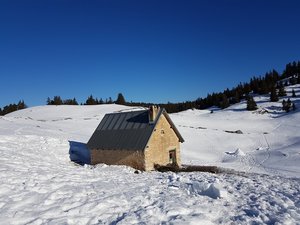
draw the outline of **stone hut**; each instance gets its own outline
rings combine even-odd
[[[153,106],[148,110],[135,111],[116,113],[106,114],[98,126],[88,142],[87,145],[91,153],[91,164],[104,163],[110,165],[126,165],[137,169],[146,171],[153,170],[155,164],[162,165],[174,164],[181,165],[180,150],[180,143],[184,142],[184,140],[167,113],[165,109]]]

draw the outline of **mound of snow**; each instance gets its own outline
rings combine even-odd
[[[239,149],[237,149],[233,152],[225,152],[226,154],[237,157],[241,156],[245,156],[246,155],[242,150],[238,148]]]
[[[192,178],[187,178],[183,179],[182,177],[177,175],[173,172],[168,178],[169,180],[168,187],[172,189],[179,189],[184,190],[190,195],[199,195],[206,196],[213,199],[223,198],[227,198],[227,193],[221,186],[218,179],[214,179],[210,181],[205,180],[203,181],[196,180]]]
[[[227,195],[226,191],[222,189],[220,185],[218,183],[214,183],[210,184],[205,182],[193,181],[195,182],[192,182],[188,189],[189,193],[203,195],[203,196],[207,196],[214,199],[222,198],[226,198],[227,196]]]

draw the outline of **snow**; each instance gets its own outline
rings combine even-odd
[[[238,149],[233,152],[225,152],[226,154],[237,157],[241,156],[242,157],[246,155],[242,150],[238,148]]]
[[[288,96],[275,103],[269,101],[269,96],[256,96],[254,98],[258,104],[259,109],[253,112],[246,111],[246,101],[234,105],[224,110],[218,110],[213,113],[209,110],[191,110],[171,115],[172,119],[185,139],[186,142],[182,144],[182,155],[185,163],[191,164],[210,165],[215,165],[247,172],[266,173],[272,175],[278,175],[294,177],[300,177],[300,140],[299,136],[300,124],[299,126],[300,116],[299,110],[300,104],[300,97],[292,98],[291,93],[293,88],[298,96],[300,96],[300,85],[295,85],[286,88]],[[298,105],[298,109],[294,112],[287,113],[281,110],[281,100],[289,98]],[[234,153],[237,149],[241,150],[243,155],[235,156],[227,153]],[[240,130],[242,134],[235,133]]]
[[[136,174],[134,169],[123,166],[91,165],[79,166],[69,160],[69,142],[85,144],[105,114],[117,111],[136,110],[135,108],[117,105],[83,106],[39,106],[15,112],[0,118],[0,224],[300,224],[300,143],[299,132],[300,110],[286,114],[280,110],[281,103],[270,103],[267,96],[255,96],[259,109],[253,113],[245,110],[245,102],[234,105],[224,110],[215,110],[213,114],[208,110],[190,110],[170,115],[185,140],[181,148],[183,164],[215,165],[224,168],[222,174],[215,174],[194,172],[190,173],[173,173],[145,172]],[[300,85],[288,87],[288,96],[293,88],[300,97]],[[300,98],[291,99],[298,104]],[[241,129],[242,134],[234,133]]]

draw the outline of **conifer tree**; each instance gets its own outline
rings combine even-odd
[[[90,95],[87,99],[85,105],[96,105],[97,104],[95,99],[94,99],[92,95]]]
[[[48,96],[47,101],[47,105],[51,105],[51,100]]]
[[[99,104],[104,104],[104,102],[102,98],[101,97],[98,103]]]
[[[247,95],[251,92],[251,89],[252,91],[250,84],[246,83],[244,83],[243,88],[243,93]]]
[[[288,98],[287,103],[287,112],[289,112],[290,111],[292,107],[292,103],[290,99],[291,98]]]
[[[289,97],[287,101],[283,100],[282,103],[282,109],[287,112],[291,112],[290,111],[292,107],[292,103],[290,99],[289,100]]]
[[[122,93],[119,93],[117,99],[115,103],[121,105],[125,105],[126,103],[124,96],[123,97]]]
[[[252,96],[248,96],[247,101],[247,110],[252,111],[257,109],[257,105],[253,97]]]
[[[54,96],[53,100],[48,97],[47,100],[47,105],[62,105],[63,103],[63,102],[60,96]]]
[[[276,92],[276,88],[274,87],[272,87],[270,95],[270,101],[273,102],[277,102],[279,100]]]
[[[282,102],[282,110],[284,110],[285,112],[286,108],[286,101],[284,99]]]
[[[67,99],[63,101],[63,104],[66,105],[78,105],[78,103],[75,97],[72,99]]]
[[[20,100],[17,105],[17,110],[19,110],[27,108],[27,107],[24,102],[24,100]]]
[[[220,108],[223,109],[227,108],[228,106],[229,108],[230,103],[229,105],[229,101],[226,95],[224,93],[222,96],[222,100],[220,104]]]
[[[111,97],[110,96],[107,102],[107,104],[112,104],[113,102]]]
[[[60,96],[54,96],[53,103],[53,105],[62,105],[63,103],[63,102]]]
[[[292,76],[289,80],[290,85],[294,85],[297,84],[297,78],[294,76]]]
[[[292,89],[292,97],[297,97],[295,93],[294,89]]]
[[[284,86],[280,86],[279,88],[278,95],[280,97],[286,96],[286,90],[285,92]]]
[[[74,105],[78,105],[78,103],[75,97],[74,97],[72,101],[73,106]]]
[[[235,102],[235,103],[239,103],[241,98],[241,93],[240,95],[239,91],[236,91],[234,96]]]

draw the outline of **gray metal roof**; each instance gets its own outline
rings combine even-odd
[[[106,114],[100,123],[91,137],[87,144],[90,149],[123,150],[144,150],[159,119],[162,114],[164,114],[182,143],[184,141],[175,126],[172,122],[164,109],[160,109],[157,116],[155,121],[153,123],[149,123],[148,110],[126,112],[120,113],[116,113]]]

